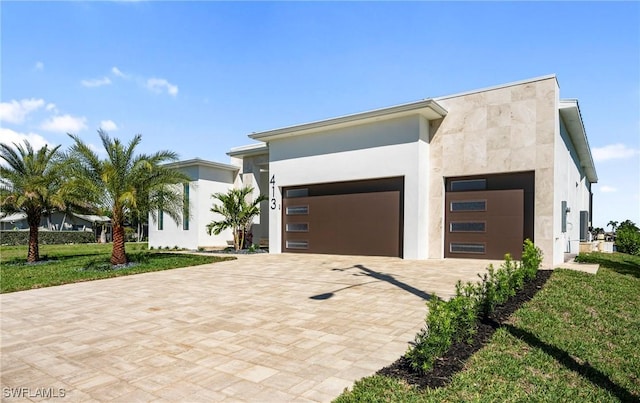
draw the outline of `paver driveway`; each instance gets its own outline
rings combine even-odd
[[[436,261],[410,261],[391,258],[314,255],[251,255],[234,261],[6,294],[1,295],[1,378],[3,400],[12,400],[10,394],[31,395],[31,400],[39,400],[42,393],[64,394],[62,401],[330,401],[356,380],[392,363],[404,352],[423,322],[426,298],[434,292],[441,296],[451,295],[456,279],[471,280],[488,265],[487,261],[456,260]]]

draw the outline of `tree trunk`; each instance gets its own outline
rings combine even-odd
[[[234,227],[233,232],[234,230],[234,234],[233,238],[234,242],[234,247],[235,251],[241,250],[240,249],[240,241],[241,243],[240,236],[240,229],[239,231],[238,227]]]
[[[35,262],[40,259],[39,255],[38,232],[38,225],[34,225],[30,224],[29,243],[27,262]]]
[[[113,223],[113,242],[112,253],[110,261],[112,265],[118,265],[127,263],[127,259],[125,251],[125,234],[124,225],[117,223]]]
[[[38,233],[40,220],[41,216],[38,214],[33,217],[29,217],[28,221],[29,225],[29,242],[28,251],[27,262],[37,262],[40,258],[39,254],[39,250]]]

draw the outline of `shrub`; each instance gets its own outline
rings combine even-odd
[[[453,337],[455,333],[454,317],[454,313],[447,302],[434,295],[427,303],[429,312],[426,318],[426,327],[422,329],[416,336],[413,346],[407,353],[407,357],[410,361],[412,366],[415,370],[427,371],[432,367],[436,357],[440,356],[449,349],[453,341]]]
[[[464,286],[459,280],[456,285],[456,294],[450,301],[456,317],[456,334],[455,341],[465,340],[470,341],[472,337],[476,332],[480,308],[480,304],[478,299],[478,295],[474,286],[471,282],[467,282]]]
[[[60,244],[83,243],[95,243],[96,240],[93,232],[83,231],[39,231],[38,236],[39,244]],[[13,231],[0,231],[0,243],[4,245],[28,245],[29,231]]]
[[[510,297],[514,296],[517,290],[522,288],[525,282],[534,278],[542,260],[542,253],[531,241],[525,240],[522,262],[515,262],[509,254],[505,255],[505,260],[497,270],[491,264],[484,275],[480,276],[480,281],[474,284],[470,282],[463,285],[459,280],[456,286],[456,294],[448,301],[444,301],[434,296],[427,303],[429,311],[425,321],[426,326],[417,334],[411,346],[407,351],[406,356],[415,370],[424,371],[431,369],[437,357],[442,356],[451,346],[455,342],[465,341],[469,342],[477,330],[477,324],[481,314],[486,317],[492,313],[497,305],[505,303]]]
[[[537,247],[527,238],[524,243],[523,253],[522,258],[522,264],[524,272],[524,277],[525,281],[535,278],[537,271],[542,263],[543,255],[541,250]]]
[[[615,243],[617,251],[620,252],[638,256],[640,256],[640,231],[631,227],[625,227],[616,231],[616,239]]]

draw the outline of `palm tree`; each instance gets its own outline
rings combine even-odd
[[[163,166],[164,163],[177,160],[177,154],[171,151],[160,151],[153,154],[135,154],[135,150],[141,141],[141,135],[136,135],[126,146],[118,139],[111,139],[105,131],[98,130],[107,157],[102,159],[76,135],[68,134],[76,143],[70,148],[70,157],[73,162],[73,176],[93,203],[110,210],[113,230],[113,246],[110,261],[113,265],[126,264],[128,261],[125,248],[125,213],[138,211],[141,207],[149,205],[158,207],[177,222],[182,212],[182,199],[175,185],[190,180],[185,175],[178,171]]]
[[[614,233],[615,233],[618,226],[618,221],[614,221],[612,220],[607,223],[607,226],[611,226],[613,234]]]
[[[50,215],[54,210],[66,210],[69,206],[68,200],[72,198],[72,189],[68,187],[63,174],[64,163],[58,146],[51,148],[47,145],[35,151],[30,143],[25,140],[24,145],[13,143],[15,149],[4,143],[0,143],[0,157],[6,164],[0,165],[0,205],[5,213],[22,212],[26,214],[29,227],[29,237],[27,262],[34,262],[40,259],[39,253],[38,230],[42,216]]]
[[[236,251],[240,250],[244,245],[245,237],[249,230],[254,217],[260,214],[259,203],[267,199],[262,193],[256,199],[251,202],[247,202],[247,198],[253,191],[253,187],[244,187],[239,189],[231,189],[226,193],[216,193],[211,196],[222,204],[214,204],[210,211],[222,215],[222,220],[217,221],[213,221],[206,226],[209,236],[213,233],[219,235],[223,230],[231,228],[233,232],[234,247]]]

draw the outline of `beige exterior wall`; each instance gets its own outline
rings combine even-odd
[[[554,227],[554,139],[558,136],[559,126],[558,105],[559,101],[558,86],[554,76],[537,80],[494,89],[441,98],[435,100],[449,111],[444,119],[432,122],[430,148],[429,213],[429,233],[442,235],[429,237],[429,258],[442,258],[444,253],[444,178],[449,177],[527,171],[535,171],[535,224],[534,231],[535,243],[543,250],[546,267],[553,265]]]

